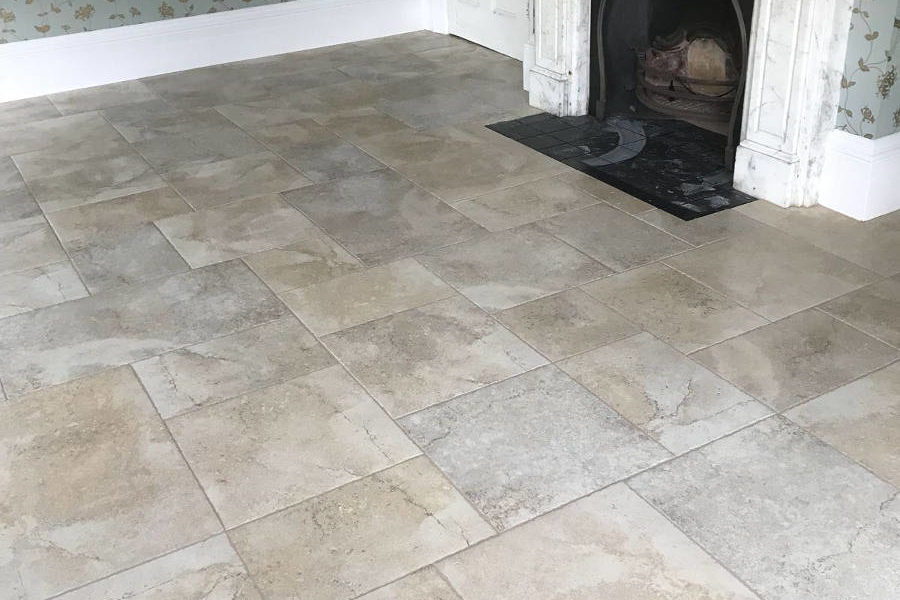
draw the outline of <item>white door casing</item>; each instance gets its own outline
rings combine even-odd
[[[525,46],[531,33],[530,0],[448,0],[449,24],[449,33],[474,42],[511,57],[522,60]]]

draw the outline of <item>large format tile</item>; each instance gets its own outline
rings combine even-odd
[[[545,362],[539,355],[477,308],[458,296],[329,335],[323,341],[386,409],[393,416],[401,415],[518,374],[541,365]]]
[[[761,229],[707,245],[666,260],[668,264],[770,319],[778,319],[848,292],[876,280],[876,275],[838,257],[776,231]]]
[[[553,361],[603,345],[640,332],[638,327],[578,289],[573,289],[510,308],[497,314],[497,318],[517,335]]]
[[[43,220],[40,208],[33,198],[12,159],[8,157],[0,157],[0,232],[8,229],[26,225],[33,225]]]
[[[320,600],[350,599],[470,545],[492,534],[491,529],[427,460],[419,457],[234,530],[230,535],[260,589],[267,597],[282,598],[306,596]]]
[[[224,523],[229,528],[266,515],[420,454],[418,449],[359,385],[338,365],[170,419],[167,425]]]
[[[213,600],[261,600],[261,597],[249,577],[240,559],[230,545],[225,535],[218,535],[205,541],[158,558],[149,562],[61,596],[58,600],[180,600],[206,598]]]
[[[154,100],[159,98],[152,91],[139,81],[132,80],[53,94],[47,96],[62,114],[70,114],[96,110],[116,106]]]
[[[157,220],[158,227],[190,265],[195,268],[282,246],[315,234],[315,229],[308,219],[286,203],[276,193],[237,201],[229,204]]]
[[[89,295],[78,275],[67,260],[0,276],[0,319],[13,315],[83,297]]]
[[[164,280],[135,285],[0,320],[0,378],[8,395],[15,395],[138,360],[180,347],[233,333],[287,315],[287,310],[243,264],[233,262],[184,273]]]
[[[282,299],[310,330],[319,335],[324,335],[452,296],[456,292],[413,259],[404,259],[399,261],[282,294]]]
[[[682,274],[662,264],[652,264],[588,284],[582,288],[592,296],[608,305],[645,329],[683,352],[692,352],[767,323],[764,319]]]
[[[816,310],[811,310],[800,313],[698,352],[693,357],[761,401],[778,410],[783,410],[835,388],[893,361],[900,355],[896,350]]]
[[[890,598],[900,587],[900,527],[900,498],[896,489],[777,416],[635,477],[629,485],[767,600],[820,600],[826,598],[865,600]]]
[[[690,247],[683,242],[637,219],[609,206],[601,204],[555,218],[541,223],[541,227],[594,258],[613,270],[621,271],[666,257]]]
[[[669,453],[637,430],[594,396],[553,366],[547,366],[405,417],[399,422],[412,438],[497,529],[505,529],[628,476],[669,457]]]
[[[229,69],[227,64],[208,67],[160,75],[141,80],[148,88],[168,102],[177,107],[186,109],[211,107],[226,104],[256,100],[267,96],[267,90],[237,70]]]
[[[406,576],[401,579],[360,597],[359,600],[462,600],[432,565],[421,570]]]
[[[35,97],[22,100],[0,103],[0,125],[5,126],[14,126],[19,124],[42,120],[60,116],[59,112],[53,104],[45,97]]]
[[[54,233],[45,220],[41,218],[38,222],[21,224],[0,230],[0,274],[29,269],[55,262],[66,260],[67,257]]]
[[[27,122],[17,122],[13,125],[0,127],[0,156],[8,156],[48,148],[77,145],[83,146],[91,142],[101,140],[111,141],[118,138],[117,132],[98,113],[87,113]]]
[[[730,384],[647,333],[641,334],[563,361],[560,367],[623,416],[672,452],[678,454],[723,436],[770,413],[767,408]]]
[[[197,407],[229,399],[256,389],[285,381],[335,364],[333,358],[294,317],[287,317],[230,335],[137,362],[133,366],[164,420]]]
[[[821,309],[837,318],[846,322],[877,338],[894,346],[900,348],[900,275],[860,289],[821,305]]]
[[[688,221],[683,220],[667,212],[657,209],[651,211],[639,213],[639,218],[693,245],[698,246],[762,228],[758,222],[734,210],[724,210],[710,214]]]
[[[612,186],[589,175],[570,169],[558,177],[564,181],[619,209],[631,214],[641,214],[655,209],[653,206],[638,199]]]
[[[757,596],[627,487],[620,484],[599,492],[440,562],[437,566],[466,600],[508,600],[564,598],[571,600],[758,600]]]
[[[287,201],[300,209],[351,252],[368,264],[382,263],[468,239],[484,231],[483,229],[430,194],[420,189],[390,170],[380,171],[338,180],[284,194]]]
[[[897,434],[900,429],[900,362],[894,364],[810,401],[787,412],[786,416],[849,456],[857,460],[895,486],[900,487],[900,438]]]
[[[3,474],[4,551],[0,557],[0,588],[6,597],[42,599],[210,536],[221,526],[130,368],[124,367],[36,393],[0,407],[0,470]]]
[[[363,269],[362,263],[326,234],[317,230],[309,230],[300,240],[286,246],[246,256],[243,260],[272,290],[278,293],[324,282]]]

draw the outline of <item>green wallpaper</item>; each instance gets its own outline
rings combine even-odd
[[[18,41],[154,21],[284,2],[289,0],[0,0],[0,43]]]
[[[838,112],[837,127],[846,131],[869,138],[878,138],[900,131],[900,87],[895,57],[900,47],[900,0],[856,0],[854,4],[848,50]]]

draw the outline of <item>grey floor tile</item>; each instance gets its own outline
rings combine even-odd
[[[461,598],[441,576],[432,565],[421,570],[406,576],[399,580],[362,596],[358,600],[461,600]]]
[[[111,141],[118,138],[117,132],[96,112],[74,115],[49,118],[35,121],[17,122],[0,130],[0,156],[6,156],[25,153],[32,151],[76,144],[85,145],[90,142],[101,140]]]
[[[422,77],[406,79],[382,87],[378,90],[384,95],[376,105],[381,110],[413,128],[430,128],[461,125],[470,122],[491,123],[505,120],[508,114],[505,110],[473,96],[473,90],[470,86],[460,85],[459,76],[453,74],[429,78]]]
[[[246,256],[244,260],[265,283],[274,291],[278,293],[324,282],[363,269],[362,263],[326,234],[318,231],[308,231],[301,240],[286,246]]]
[[[0,587],[9,598],[45,598],[202,539],[221,529],[216,517],[131,370],[125,366],[34,394],[0,406],[0,452],[5,479],[4,504],[8,511],[3,554],[0,558]]]
[[[893,361],[900,355],[896,350],[816,310],[809,310],[749,332],[696,353],[693,357],[759,400],[780,411],[812,398],[853,380]]]
[[[664,261],[669,265],[687,274],[769,319],[778,319],[847,293],[877,280],[877,276],[873,273],[801,241],[775,231],[760,230],[743,234],[690,251]]]
[[[900,573],[895,567],[900,561],[900,531],[897,526],[900,503],[896,489],[777,416],[633,478],[629,485],[767,600],[819,600],[826,598],[861,600],[890,597],[900,585]]]
[[[208,208],[199,211],[165,218],[156,222],[158,227],[190,265],[195,268],[278,247],[309,237],[315,229],[308,219],[282,200],[278,194],[271,194],[240,200],[225,205]]]
[[[766,324],[766,320],[684,275],[662,264],[651,264],[585,285],[584,291],[606,304],[684,353],[692,352]]]
[[[438,567],[466,600],[510,600],[564,597],[568,600],[595,600],[600,598],[622,600],[759,600],[756,595],[626,486],[620,484],[599,492],[438,563]]]
[[[900,275],[891,278],[860,289],[821,305],[822,310],[862,330],[871,335],[900,349]]]
[[[603,201],[630,214],[643,214],[655,209],[652,205],[648,204],[589,175],[574,170],[570,170],[560,176],[561,180],[565,181]]]
[[[554,366],[547,366],[413,414],[399,421],[412,438],[497,529],[506,529],[633,474],[669,457],[669,453],[643,434]]]
[[[342,138],[355,144],[372,137],[389,133],[408,130],[408,126],[394,118],[372,107],[363,107],[356,110],[344,111],[334,114],[324,113],[317,116],[316,121],[322,124]]]
[[[786,416],[844,453],[860,462],[895,486],[900,487],[900,438],[897,434],[900,429],[900,362],[887,367],[812,400],[787,412]]]
[[[280,598],[305,595],[322,600],[348,600],[418,569],[491,535],[493,531],[425,458],[416,458],[232,531],[230,536],[261,590],[267,597]],[[348,564],[349,556],[366,557]]]
[[[510,308],[497,314],[497,318],[518,336],[537,349],[551,360],[555,361],[638,333],[641,329],[578,289],[573,289]]]
[[[611,273],[607,268],[552,236],[531,226],[514,230],[499,232],[421,256],[420,261],[485,310],[498,311],[602,277]]]
[[[8,157],[0,157],[0,232],[12,228],[17,228],[24,225],[32,225],[43,221],[41,210],[26,185],[12,159]]]
[[[542,222],[540,226],[613,270],[619,272],[666,257],[691,247],[658,229],[607,205],[600,204],[579,211],[573,212]]]
[[[146,78],[141,80],[148,88],[168,102],[177,107],[186,109],[197,108],[207,108],[221,105],[255,100],[263,98],[267,95],[267,91],[243,74],[225,65],[217,65],[208,67],[172,73]]]
[[[418,455],[419,450],[363,389],[338,365],[170,419],[167,425],[225,525],[230,528],[297,503]]]
[[[328,367],[336,361],[294,317],[286,317],[250,329],[137,362],[133,366],[161,416],[166,419],[199,407],[229,399],[267,386],[283,382]]]
[[[153,224],[144,224],[131,228],[116,229],[93,237],[91,241],[69,251],[71,259],[92,294],[118,287],[168,276],[189,270],[188,265]]]
[[[734,236],[743,233],[760,229],[761,226],[759,222],[734,210],[724,210],[688,221],[683,220],[667,212],[657,209],[650,211],[639,213],[639,218],[693,245],[698,246]]]
[[[435,197],[389,170],[380,170],[372,173],[350,177],[294,191],[285,195],[286,200],[300,209],[351,252],[368,264],[383,263],[468,239],[484,231],[481,227],[448,206]]]
[[[397,262],[350,274],[322,283],[284,293],[281,298],[311,331],[321,336],[393,314],[453,296],[455,291],[413,259],[404,259]]]
[[[254,101],[216,106],[216,110],[238,126],[247,130],[294,122],[299,120],[312,118],[328,112],[328,107],[320,101],[306,93],[300,93],[283,96],[276,96]]]
[[[769,409],[732,385],[647,333],[643,333],[560,362],[560,367],[623,416],[675,454],[680,454],[732,432],[771,413]]]
[[[322,340],[392,416],[402,415],[518,374],[541,365],[546,361],[525,344],[467,301],[457,296],[330,335]]]
[[[310,180],[306,178],[282,160],[270,152],[263,152],[214,162],[189,163],[168,172],[165,179],[196,209],[220,206],[237,200],[295,189],[311,184]]]
[[[414,79],[434,69],[435,64],[412,54],[371,55],[366,53],[359,57],[351,63],[340,66],[338,70],[355,79],[374,84],[406,79]]]
[[[249,577],[240,559],[234,551],[225,535],[218,535],[207,540],[158,558],[147,563],[61,596],[59,600],[104,600],[117,599],[152,600],[171,600],[201,597],[214,598],[228,598],[232,600],[261,600],[261,597]]]
[[[88,293],[76,272],[67,260],[21,271],[0,275],[0,319],[9,316],[87,296]]]
[[[24,270],[64,260],[67,258],[54,233],[45,220],[41,218],[38,222],[28,222],[0,229],[0,274]]]
[[[11,125],[16,125],[60,116],[59,112],[53,104],[44,96],[15,101],[0,103],[0,125],[6,126]]]
[[[177,275],[164,280],[135,285],[0,320],[0,378],[8,396],[12,396],[139,360],[174,349],[229,334],[285,316],[288,311],[241,262],[231,262]]]
[[[122,105],[149,101],[158,99],[157,95],[139,81],[131,80],[94,87],[52,94],[48,97],[62,114],[71,114],[97,110]]]

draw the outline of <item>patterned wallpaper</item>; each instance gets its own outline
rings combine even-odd
[[[846,131],[869,138],[878,138],[900,131],[900,85],[898,81],[898,70],[895,58],[900,50],[900,0],[856,0],[853,9],[849,44],[838,111],[837,127]]]
[[[284,2],[289,0],[0,0],[0,43],[11,42],[147,22]]]

